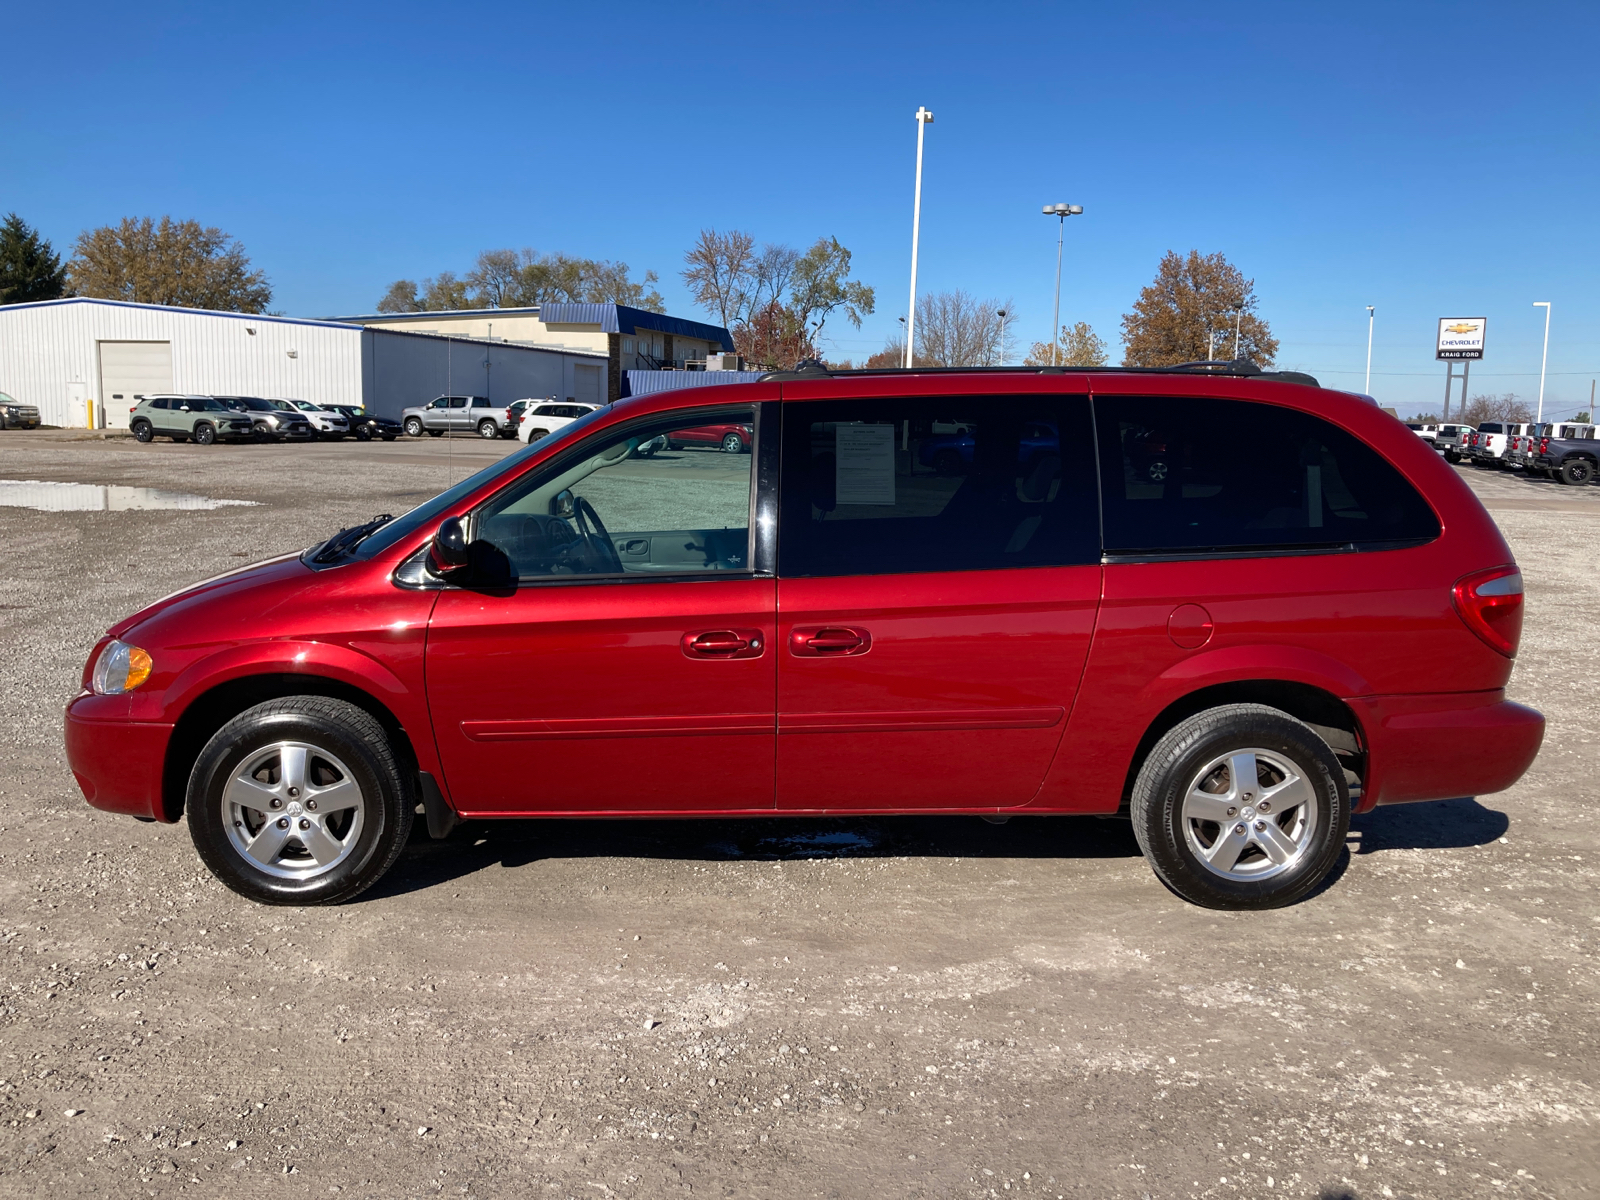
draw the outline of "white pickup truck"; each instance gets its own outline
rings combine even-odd
[[[1465,453],[1476,466],[1494,466],[1508,469],[1512,464],[1507,458],[1512,438],[1520,437],[1530,432],[1534,425],[1530,423],[1485,422],[1478,427],[1477,431],[1469,435]]]

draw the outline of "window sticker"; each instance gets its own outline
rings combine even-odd
[[[836,425],[836,502],[841,505],[894,505],[896,501],[895,483],[894,428],[891,424],[850,424]]]

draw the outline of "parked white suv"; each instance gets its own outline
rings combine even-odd
[[[315,435],[336,440],[343,439],[349,433],[349,421],[342,413],[327,409],[308,401],[290,398],[271,398],[292,406],[297,410],[303,413],[311,424]]]
[[[522,442],[530,444],[601,407],[595,404],[531,399],[525,403],[517,436]]]

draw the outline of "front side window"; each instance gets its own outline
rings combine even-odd
[[[1067,565],[1098,562],[1101,556],[1089,404],[1084,397],[1029,396],[873,399],[785,404],[779,546],[780,574],[793,576],[863,575]]]
[[[427,406],[431,409],[443,409],[449,407],[450,397],[438,397]]]
[[[687,452],[638,452],[671,427],[671,417],[591,438],[555,462],[507,488],[478,510],[473,527],[474,570],[481,578],[535,581],[588,576],[677,576],[749,570],[750,558],[751,455],[722,455],[713,460]],[[747,410],[721,419],[751,423],[754,415]]]
[[[1319,418],[1288,408],[1243,401],[1164,397],[1101,397],[1096,400],[1106,553],[1114,554],[1312,549],[1428,540],[1439,535],[1438,519],[1423,499],[1393,466],[1355,437]]]

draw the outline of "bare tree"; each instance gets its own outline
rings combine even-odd
[[[659,277],[651,270],[636,280],[625,262],[582,258],[561,253],[543,254],[529,248],[518,251],[503,249],[480,252],[472,270],[462,279],[449,270],[423,282],[421,297],[414,281],[396,280],[378,306],[381,312],[433,311],[446,309],[523,307],[558,302],[623,304],[656,312],[664,312],[664,300],[655,286]]]
[[[1492,421],[1515,423],[1531,422],[1534,414],[1531,404],[1514,393],[1507,393],[1499,396],[1479,395],[1471,397],[1464,408],[1455,418],[1460,423],[1476,426]]]
[[[681,274],[698,304],[716,315],[725,328],[730,328],[747,314],[756,266],[753,236],[738,230],[720,233],[713,229],[703,229],[695,245],[685,255],[686,266]]]
[[[118,225],[101,227],[80,233],[68,269],[71,289],[77,295],[144,303],[252,313],[265,312],[272,292],[263,272],[253,269],[242,245],[217,227],[203,227],[195,220],[176,222],[165,216],[157,223],[151,218],[124,218]]]
[[[963,289],[924,294],[917,303],[915,356],[919,365],[946,367],[993,366],[1003,361],[1001,309],[1011,312],[1013,306],[1009,301],[979,300]]]

